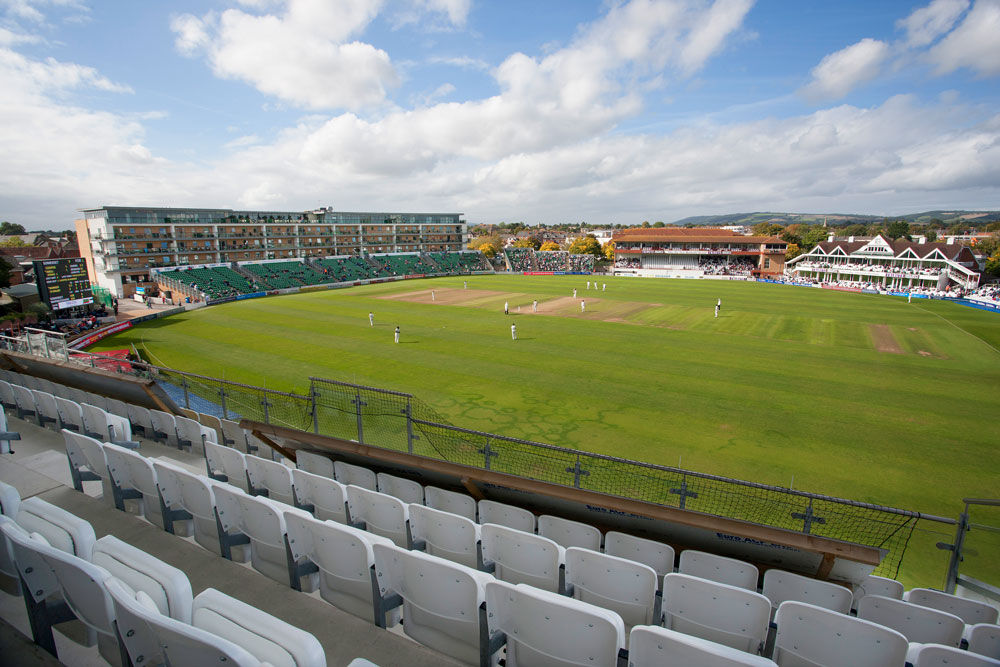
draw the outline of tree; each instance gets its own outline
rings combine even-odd
[[[983,239],[977,239],[973,245],[973,248],[976,254],[991,257],[1000,252],[1000,232],[994,232],[990,237]]]
[[[560,246],[556,243],[552,241],[547,241],[542,243],[538,250],[545,251],[556,251],[560,250]]]
[[[538,250],[541,246],[541,242],[537,238],[533,237],[528,237],[517,239],[513,244],[513,246],[519,248],[531,248]]]
[[[647,229],[651,227],[651,223],[650,225],[649,221],[644,221],[641,226],[643,227],[641,228],[647,228]]]
[[[998,251],[989,258],[985,264],[984,271],[989,274],[995,276],[1000,277],[1000,251]]]
[[[589,234],[584,237],[579,237],[570,245],[569,252],[572,254],[591,254],[600,259],[603,255],[600,243],[593,234]]]
[[[898,220],[890,223],[885,227],[885,232],[889,239],[894,240],[903,237],[908,237],[910,232],[910,226],[908,222],[904,220]]]
[[[985,226],[985,231],[989,232],[1000,231],[1000,221],[996,221],[998,222],[993,222]]]
[[[773,236],[778,234],[783,230],[783,226],[773,223],[764,221],[753,225],[752,230],[754,235],[761,236]]]
[[[658,222],[653,223],[652,227],[655,228],[661,228],[665,227],[665,223],[661,221],[656,221]]]
[[[0,243],[0,247],[24,247],[29,246],[22,239],[17,236],[13,236],[13,237],[4,241]]]
[[[603,245],[602,249],[605,259],[609,261],[614,261],[615,257],[615,241],[610,241]]]
[[[804,252],[812,249],[819,243],[825,241],[829,235],[829,231],[820,226],[809,228],[802,236],[801,243],[798,244]]]
[[[7,221],[3,221],[0,225],[0,235],[23,235],[27,233],[22,225],[11,223]]]
[[[4,258],[0,257],[0,287],[10,287],[10,275],[11,265],[6,262]]]
[[[844,227],[841,231],[844,236],[863,236],[867,234],[869,228],[864,224],[854,224]]]
[[[936,229],[929,229],[926,233],[926,238],[927,242],[932,242],[936,241],[938,237]]]
[[[791,245],[796,245],[801,243],[801,236],[793,231],[791,225],[790,227],[781,232],[779,236],[782,240]]]
[[[802,250],[799,245],[793,243],[789,243],[786,250],[786,261],[790,260],[802,254]]]
[[[496,247],[491,243],[487,242],[488,243],[483,243],[477,248],[486,257],[491,259],[496,256],[498,251]]]

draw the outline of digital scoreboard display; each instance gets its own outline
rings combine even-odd
[[[51,260],[39,260],[33,262],[40,298],[54,311],[87,304],[94,302],[91,286],[84,259],[77,257]]]

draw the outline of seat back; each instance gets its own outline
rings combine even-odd
[[[197,412],[188,408],[178,407],[181,416],[188,419],[198,422],[199,420]]]
[[[671,573],[664,577],[662,606],[664,627],[686,633],[752,653],[758,652],[766,639],[771,609],[767,598],[758,593],[680,573]]]
[[[472,521],[476,521],[476,501],[469,495],[446,490],[431,486],[427,486],[424,490],[425,501],[427,506],[464,517]]]
[[[894,599],[902,600],[904,592],[904,587],[902,583],[892,579],[873,575],[868,575],[854,590],[851,609],[856,610],[861,599],[868,595],[877,595]]]
[[[289,576],[284,539],[286,530],[283,513],[292,510],[291,506],[285,507],[268,498],[239,493],[233,494],[240,507],[240,517],[236,527],[250,538],[251,556],[251,565],[259,572],[280,583],[288,584]],[[223,495],[224,491],[220,489],[215,493],[219,496]]]
[[[87,521],[36,496],[22,500],[15,522],[27,532],[40,534],[51,546],[89,561],[96,540],[93,528]]]
[[[995,667],[1000,664],[1000,660],[990,658],[953,647],[933,644],[911,644],[907,656],[907,664],[913,667]]]
[[[348,518],[346,506],[346,487],[332,478],[318,475],[299,469],[293,469],[292,473],[293,487],[297,501],[301,505],[313,505],[313,513],[317,519],[335,521],[339,523],[348,523]]]
[[[213,436],[209,436],[208,439],[220,444],[224,444],[225,442],[221,421],[218,417],[203,413],[198,413],[198,419],[202,426],[212,430],[214,434]]]
[[[468,664],[478,663],[480,651],[479,607],[485,601],[485,584],[493,579],[489,575],[457,564],[446,562],[417,551],[408,551],[388,544],[375,544],[373,548],[380,594],[384,596],[397,592],[403,599],[403,630],[410,637],[423,644]]]
[[[131,661],[135,664],[167,665],[228,664],[241,667],[259,667],[260,661],[239,645],[209,632],[160,614],[154,605],[150,604],[144,594],[137,594],[128,589],[126,585],[112,577],[104,583],[112,599],[119,635],[126,648]]]
[[[616,612],[628,627],[660,622],[654,618],[654,610],[657,587],[657,576],[653,569],[645,565],[614,556],[572,546],[565,551],[565,578],[567,589],[571,584],[573,598]]]
[[[980,623],[971,626],[967,628],[966,635],[968,642],[968,651],[986,656],[996,659],[1000,659],[1000,625],[984,623]]]
[[[691,549],[681,551],[678,572],[749,590],[756,591],[759,575],[759,571],[755,566],[740,560]]]
[[[160,613],[186,623],[191,622],[192,589],[186,574],[181,570],[111,535],[106,535],[95,543],[92,556],[92,562],[129,586],[132,590],[145,592],[156,605]]]
[[[244,453],[247,453],[247,437],[245,432],[238,422],[225,419],[220,419],[222,435],[225,444],[235,448]]]
[[[849,614],[853,593],[843,586],[776,569],[766,571],[763,580],[762,592],[771,602],[772,608],[777,608],[783,601],[792,600],[821,607],[844,614]]]
[[[104,448],[111,476],[122,487],[127,479],[128,487],[139,491],[142,495],[142,513],[150,522],[162,528],[163,526],[156,475],[152,461],[132,450],[108,443]]]
[[[481,524],[491,523],[508,527],[525,532],[534,533],[536,528],[536,519],[534,514],[528,510],[511,505],[485,499],[478,502],[478,519]]]
[[[126,405],[128,417],[134,429],[139,428],[146,437],[153,437],[153,424],[149,409],[129,403]]]
[[[103,408],[87,403],[80,404],[83,422],[84,433],[89,436],[104,441],[111,441],[111,436],[109,430],[109,423],[106,412]]]
[[[215,482],[199,475],[195,475],[180,467],[158,460],[153,462],[153,467],[156,474],[157,486],[166,506],[172,510],[182,509],[191,514],[195,540],[203,547],[215,553],[221,553],[215,513],[216,502],[215,497]],[[229,526],[228,515],[224,515],[223,524]],[[231,487],[235,492],[239,492],[238,487]],[[228,485],[218,485],[224,487]]]
[[[806,603],[790,600],[782,603],[776,612],[775,621],[777,628],[772,659],[781,666],[836,665],[851,665],[877,667],[888,665],[902,665],[906,659],[908,644],[906,638],[895,630],[841,613]]]
[[[196,597],[193,604],[192,623],[194,627],[210,632],[217,636],[243,647],[257,659],[275,667],[326,667],[325,651],[315,636],[291,625],[259,609],[209,587]]]
[[[179,416],[175,416],[174,420],[178,441],[179,447],[191,447],[192,451],[197,453],[204,451],[204,442],[209,440],[214,441],[215,435],[215,431],[201,425],[197,420],[186,417]]]
[[[335,606],[368,621],[373,621],[373,607],[371,570],[374,565],[373,544],[392,544],[391,540],[345,525],[311,518],[299,512],[286,511],[284,515],[290,548],[294,559],[308,558],[319,567],[320,596]]]
[[[82,394],[80,402],[81,404],[86,403],[105,411],[107,411],[108,404],[107,403],[107,397],[103,396],[103,395],[91,392],[81,392]]]
[[[35,602],[41,602],[50,596],[60,591],[61,587],[57,575],[44,559],[44,555],[61,551],[49,545],[41,534],[32,532],[5,517],[0,517],[0,535],[5,554],[3,559],[5,567],[10,569],[26,583],[21,589],[26,589]]]
[[[205,442],[205,451],[207,467],[211,475],[225,475],[227,483],[238,487],[245,492],[249,492],[249,487],[247,475],[246,455],[234,448],[211,442]]]
[[[576,547],[600,551],[601,543],[601,533],[597,528],[581,522],[573,521],[549,515],[538,516],[538,534],[551,539],[565,548]]]
[[[909,642],[940,644],[959,647],[966,624],[961,619],[953,614],[895,599],[873,595],[867,595],[862,599],[857,612],[857,617],[894,629],[904,635]]]
[[[564,564],[565,550],[553,541],[544,537],[493,524],[483,524],[481,528],[482,555],[484,562],[495,562],[495,578],[514,584],[525,583],[546,591],[559,592],[559,582],[560,566]]]
[[[119,442],[132,440],[132,431],[131,424],[127,417],[123,417],[110,412],[105,412],[106,419],[109,433],[109,441]]]
[[[423,486],[417,482],[385,473],[378,473],[376,477],[379,492],[396,497],[405,503],[423,505],[424,503],[424,493]]]
[[[15,405],[18,412],[18,416],[23,419],[27,415],[36,416],[37,408],[32,390],[28,387],[15,384],[11,385],[13,392],[15,401]]]
[[[5,380],[0,381],[0,403],[6,408],[16,408],[17,405],[14,393],[13,386]]]
[[[73,430],[83,433],[83,428],[82,411],[79,404],[74,401],[62,397],[56,396],[55,399],[59,419],[58,426],[61,429],[66,429]]]
[[[650,567],[657,573],[658,583],[662,580],[663,576],[674,571],[675,553],[673,547],[663,543],[638,537],[615,531],[610,531],[605,536],[605,553],[641,563]]]
[[[168,444],[176,446],[178,442],[178,437],[175,418],[172,414],[158,410],[150,409],[149,412],[152,425],[154,431],[153,436],[155,440],[160,441],[162,440]]]
[[[373,491],[377,490],[377,481],[376,474],[367,468],[351,464],[341,461],[334,461],[335,479],[346,486],[352,485]]]
[[[412,541],[425,540],[427,553],[473,568],[477,567],[478,547],[480,536],[480,529],[479,525],[464,517],[416,504],[410,504],[408,508]]]
[[[40,422],[52,422],[55,424],[59,424],[59,416],[55,398],[51,393],[35,390],[34,395],[35,403],[38,409],[38,413]]]
[[[0,481],[0,514],[11,518],[12,520],[16,518],[20,503],[20,494],[14,486]]]
[[[657,626],[641,626],[631,629],[629,641],[629,667],[688,667],[696,665],[709,665],[713,667],[774,667],[775,663],[764,657],[747,653],[724,645]]]
[[[109,398],[107,400],[108,408],[107,412],[127,420],[130,420],[129,410],[127,404],[119,399]]]
[[[561,667],[583,665],[614,667],[617,663],[618,652],[625,646],[625,629],[622,620],[615,613],[580,601],[539,590],[525,585],[512,585],[505,582],[492,581],[485,584],[489,632],[505,632],[507,648],[506,664],[512,667]]]
[[[335,469],[333,460],[325,456],[304,450],[298,450],[296,460],[297,468],[313,474],[333,479],[335,478]]]
[[[997,623],[998,617],[998,610],[988,604],[926,588],[914,588],[905,593],[903,599],[911,603],[936,609],[950,613],[962,618],[966,624]]]
[[[266,490],[269,498],[288,505],[294,505],[292,489],[292,478],[291,469],[281,463],[251,455],[245,455],[247,473],[254,492]]]
[[[7,539],[2,530],[0,530],[0,574],[9,578],[16,580],[18,577],[18,570],[15,561],[12,544]],[[17,525],[13,518],[0,513],[0,529],[7,525],[9,530],[16,531],[23,537],[29,537],[28,533],[24,529]]]
[[[397,498],[353,485],[347,485],[348,506],[352,523],[365,522],[367,531],[391,539],[398,547],[407,548],[407,534],[408,506]]]

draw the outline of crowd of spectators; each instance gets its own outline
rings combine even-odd
[[[539,271],[563,271],[567,270],[569,254],[565,251],[535,251],[535,258],[537,262],[537,267]]]
[[[794,265],[798,268],[819,269],[858,270],[864,270],[881,273],[890,272],[914,275],[937,276],[943,271],[945,267],[917,267],[901,265],[848,262],[840,262],[836,263],[811,261],[801,261]]]
[[[630,257],[619,257],[615,259],[615,268],[622,268],[637,269],[641,268],[641,262],[640,258],[628,256]]]
[[[504,250],[510,270],[516,272],[531,271],[535,270],[533,263],[534,250],[531,248],[521,248],[509,247]]]
[[[751,260],[744,258],[737,258],[730,260],[727,258],[714,258],[700,257],[698,261],[698,268],[702,270],[705,275],[718,275],[749,276],[754,269],[756,269],[756,264]]]
[[[972,298],[996,303],[1000,303],[1000,284],[996,284],[982,286],[969,295]]]
[[[574,271],[593,272],[596,264],[596,258],[594,255],[586,254],[569,254],[569,270]]]

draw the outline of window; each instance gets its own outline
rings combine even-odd
[[[764,267],[765,269],[770,268],[771,261],[770,258],[764,258]]]

